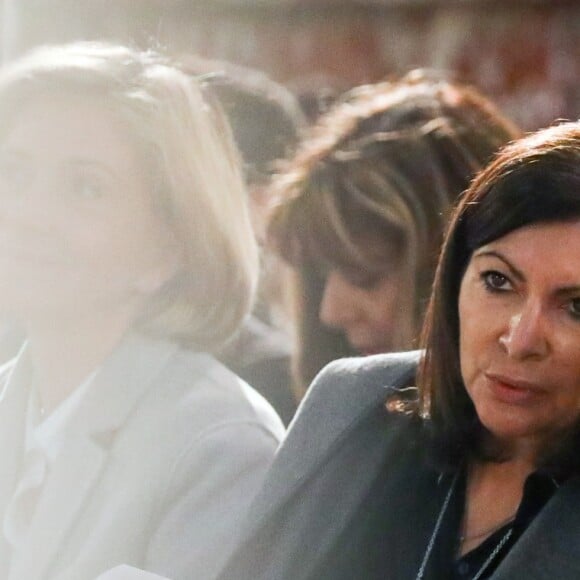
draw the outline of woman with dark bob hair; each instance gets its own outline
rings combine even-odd
[[[571,123],[544,130],[507,146],[489,167],[478,176],[454,212],[441,255],[423,333],[424,351],[336,361],[327,367],[312,384],[253,509],[245,538],[221,580],[330,580],[513,579],[568,580],[580,578],[580,454],[580,123]]]

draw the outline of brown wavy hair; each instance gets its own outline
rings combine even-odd
[[[366,272],[377,277],[382,276],[393,249],[413,266],[416,293],[415,322],[419,326],[430,289],[442,232],[451,206],[473,177],[502,145],[520,135],[518,129],[500,114],[490,102],[472,88],[420,71],[414,71],[401,80],[360,87],[350,92],[322,117],[272,186],[277,201],[270,223],[269,238],[276,251],[294,267],[295,318],[297,342],[294,371],[300,391],[328,361],[353,354],[342,332],[326,328],[319,322],[318,313],[325,283],[325,273],[330,267],[344,272]],[[369,237],[377,242],[370,251],[368,244]]]

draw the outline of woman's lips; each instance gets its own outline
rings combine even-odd
[[[512,405],[521,405],[523,406],[537,402],[546,392],[538,386],[533,383],[500,375],[489,374],[485,374],[488,386],[494,397],[501,402]]]

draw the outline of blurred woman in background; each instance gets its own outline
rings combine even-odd
[[[431,285],[442,230],[453,202],[502,144],[520,135],[518,131],[492,104],[471,88],[416,71],[397,82],[363,86],[350,92],[323,117],[277,180],[274,193],[278,200],[268,232],[275,250],[295,268],[296,381],[300,392],[329,360],[355,354],[369,354],[408,349],[416,338]]]
[[[222,346],[250,310],[258,273],[258,256],[245,203],[242,174],[224,121],[206,104],[196,83],[155,55],[107,45],[79,44],[38,50],[0,72],[0,314],[26,330],[28,342],[17,358],[2,369],[0,411],[0,577],[10,580],[75,580],[92,578],[122,562],[176,579],[212,578],[234,542],[237,526],[269,465],[283,429],[268,403],[208,354]]]

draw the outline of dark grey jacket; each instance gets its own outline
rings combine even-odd
[[[384,403],[389,388],[408,384],[414,375],[420,352],[412,352],[337,361],[326,367],[314,382],[301,406],[262,489],[255,502],[245,532],[244,540],[219,580],[316,580],[313,572],[347,527],[350,517],[360,506],[385,459],[393,462],[393,501],[409,503],[403,507],[413,524],[393,533],[393,544],[385,548],[392,551],[393,569],[385,571],[385,578],[391,580],[414,580],[429,537],[441,505],[439,501],[421,501],[405,488],[410,484],[438,495],[437,479],[425,464],[414,460],[416,453],[407,442],[414,437],[408,421],[394,415],[388,429],[364,430],[364,423],[376,408]],[[574,478],[561,487],[515,545],[493,575],[493,580],[580,580],[580,479]],[[408,455],[409,460],[401,461],[401,455]]]

